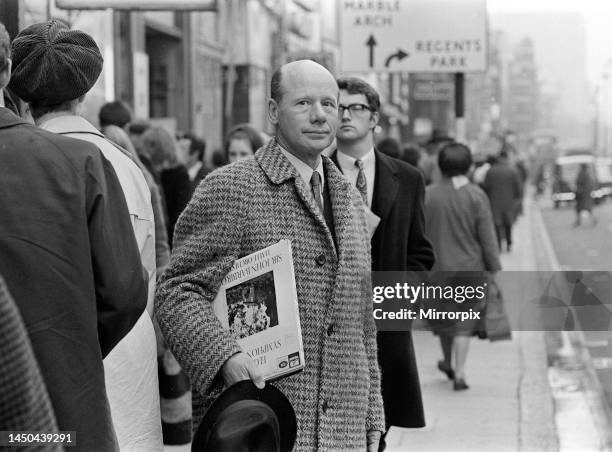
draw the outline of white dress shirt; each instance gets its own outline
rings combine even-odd
[[[324,201],[323,190],[325,182],[322,160],[319,155],[317,166],[315,170],[314,170],[308,165],[292,154],[279,145],[281,151],[289,161],[295,168],[300,176],[304,181],[307,187],[311,187],[310,180],[314,171],[318,172],[320,176],[321,182],[320,191],[321,189],[321,197],[322,205],[324,205]]]
[[[368,207],[371,208],[373,199],[373,192],[375,180],[375,157],[374,148],[373,148],[360,159],[363,163],[365,176],[367,183],[367,199]],[[343,173],[354,187],[356,183],[359,170],[355,163],[357,159],[338,150],[337,155],[337,160]]]
[[[202,168],[203,164],[201,161],[197,161],[192,167],[188,168],[188,172],[190,180],[192,183],[194,181],[197,175],[201,168]]]

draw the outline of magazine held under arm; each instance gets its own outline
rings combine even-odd
[[[224,327],[231,332],[244,352],[256,362],[263,373],[265,380],[272,380],[292,374],[304,368],[304,355],[291,246],[291,241],[284,239],[273,245],[237,260],[223,280],[218,293],[213,303],[214,312]]]

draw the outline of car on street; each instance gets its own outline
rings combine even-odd
[[[596,170],[597,178],[599,183],[600,189],[605,197],[612,196],[612,157],[598,157],[596,160]]]
[[[575,200],[575,182],[581,165],[586,163],[591,176],[595,182],[596,189],[591,192],[591,196],[596,204],[600,202],[605,198],[605,192],[601,189],[596,168],[596,157],[590,153],[576,153],[572,152],[556,158],[553,169],[552,195],[552,199],[555,208],[559,208],[563,204],[570,203]]]

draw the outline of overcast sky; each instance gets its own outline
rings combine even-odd
[[[592,83],[597,83],[605,69],[607,63],[612,57],[612,0],[487,0],[487,7],[490,14],[505,13],[523,13],[549,11],[579,11],[584,15],[587,32],[587,76]],[[560,36],[559,41],[562,46],[564,36]],[[608,65],[612,73],[612,63]]]

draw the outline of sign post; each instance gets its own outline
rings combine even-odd
[[[456,141],[465,143],[467,140],[466,134],[465,113],[464,100],[465,102],[464,90],[465,84],[464,77],[464,73],[459,72],[454,75],[455,95],[455,130],[456,128],[455,137]]]
[[[454,73],[455,99],[456,137],[458,141],[466,141],[466,131],[464,113],[464,73],[469,72],[480,72],[486,70],[487,60],[487,23],[486,0],[391,0],[373,1],[341,0],[341,69],[345,72],[371,72]]]
[[[341,0],[341,69],[347,72],[442,72],[450,73],[482,71],[486,69],[487,27],[486,0],[391,0],[373,1]]]

